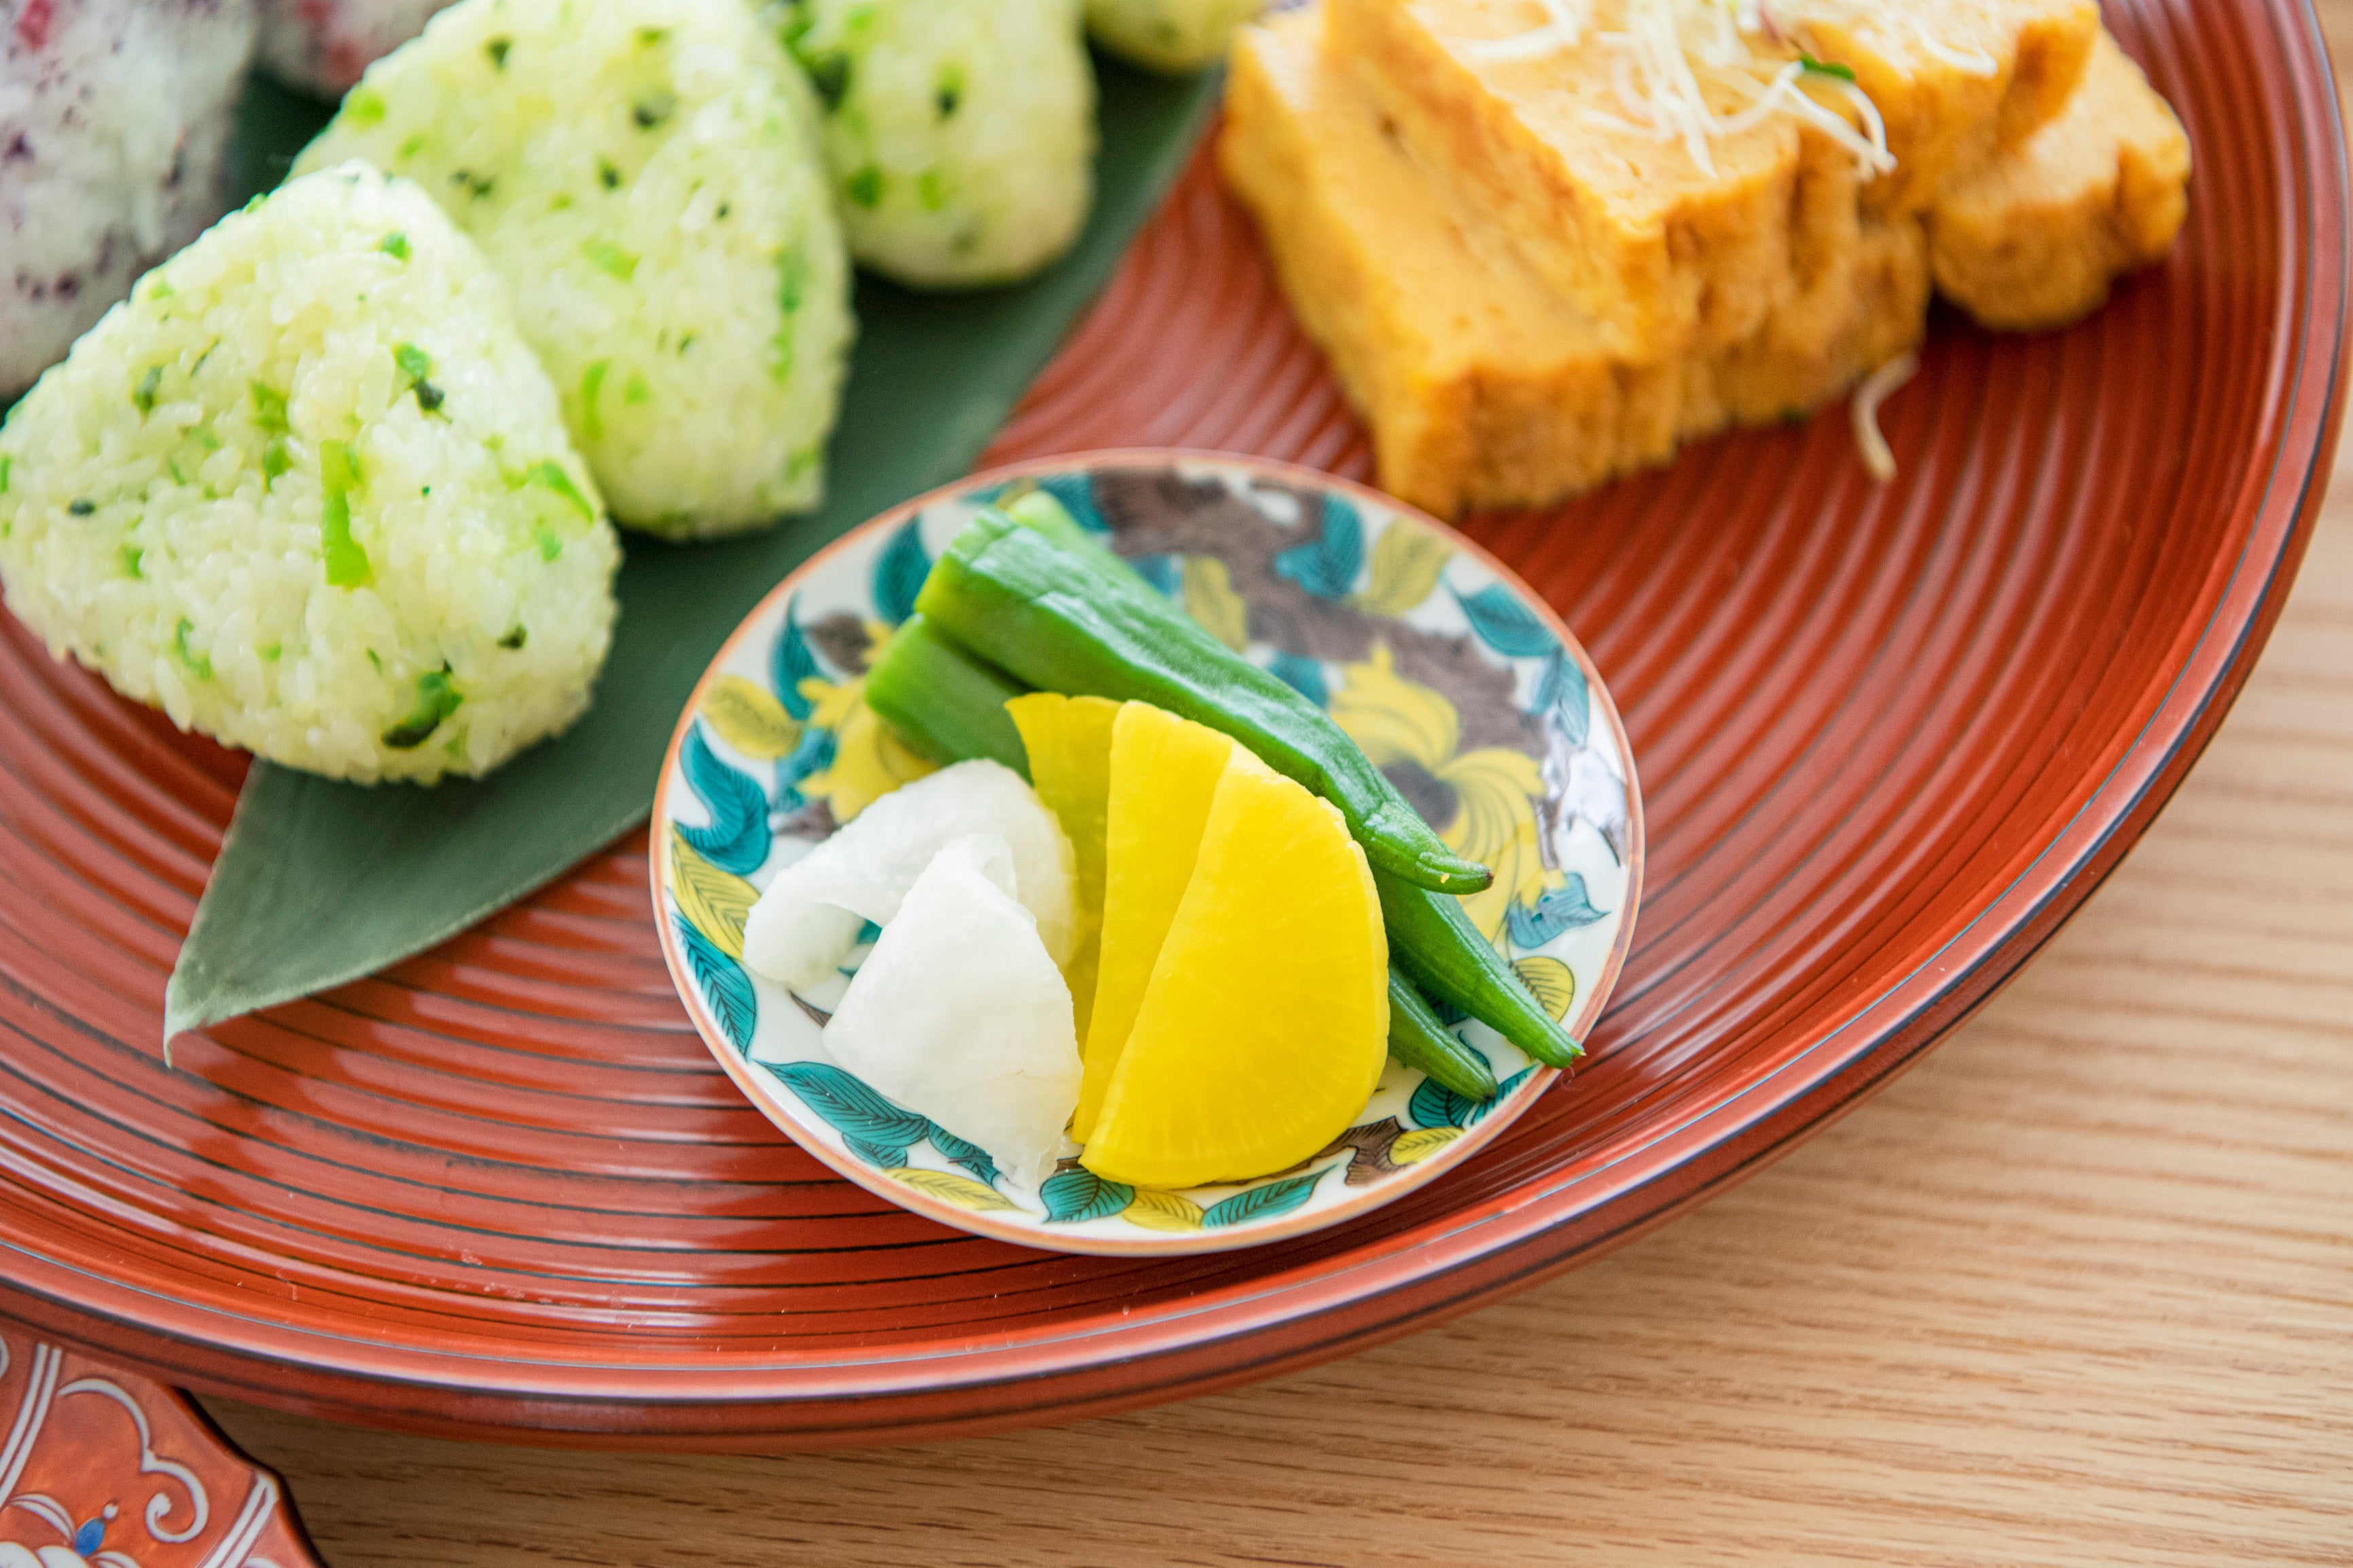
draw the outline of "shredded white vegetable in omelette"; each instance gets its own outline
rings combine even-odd
[[[1920,365],[1916,354],[1907,353],[1882,365],[1858,386],[1851,401],[1854,437],[1866,468],[1875,480],[1883,483],[1893,479],[1898,471],[1895,459],[1878,421],[1881,404],[1916,374]]]
[[[2000,63],[1978,52],[1956,49],[1931,36],[1916,16],[1891,11],[1879,0],[1624,0],[1619,28],[1595,32],[1594,0],[1534,0],[1545,14],[1542,23],[1522,33],[1467,43],[1466,53],[1494,60],[1533,60],[1580,44],[1588,35],[1612,51],[1612,86],[1622,114],[1589,109],[1587,116],[1598,124],[1683,144],[1696,167],[1714,174],[1710,140],[1744,132],[1779,113],[1815,129],[1853,155],[1864,179],[1889,173],[1895,167],[1880,111],[1855,81],[1852,68],[1807,56],[1775,66],[1750,49],[1752,37],[1786,47],[1808,21],[1849,22],[1869,17],[1899,26],[1921,51],[1957,69],[1982,77],[1996,74]],[[1707,99],[1706,85],[1726,88],[1748,100],[1733,113],[1719,113]],[[1860,126],[1808,89],[1831,91],[1851,105]]]

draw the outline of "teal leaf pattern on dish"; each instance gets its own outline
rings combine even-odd
[[[1043,476],[1036,481],[1037,488],[1052,496],[1082,527],[1097,533],[1108,533],[1109,527],[1095,502],[1092,476],[1083,470]]]
[[[1323,665],[1318,660],[1279,649],[1269,663],[1270,671],[1319,708],[1328,707],[1330,693]]]
[[[1203,1229],[1226,1228],[1247,1221],[1272,1219],[1298,1208],[1307,1201],[1321,1176],[1308,1175],[1250,1188],[1207,1208],[1201,1221]]]
[[[991,1156],[985,1150],[932,1121],[929,1125],[930,1142],[942,1157],[971,1173],[976,1178],[992,1187],[997,1185],[998,1173]]]
[[[1563,648],[1556,648],[1539,684],[1534,713],[1551,720],[1569,749],[1583,747],[1589,731],[1590,714],[1588,682],[1581,665]]]
[[[1582,874],[1568,872],[1562,886],[1547,890],[1535,908],[1514,903],[1507,910],[1506,922],[1511,941],[1518,949],[1528,952],[1543,947],[1566,931],[1607,920],[1607,912],[1593,907]]]
[[[807,803],[798,786],[803,780],[833,765],[839,741],[834,732],[810,728],[795,752],[776,763],[778,808],[787,813],[797,810]]]
[[[1048,1222],[1073,1224],[1109,1217],[1125,1210],[1134,1198],[1134,1189],[1126,1184],[1104,1180],[1082,1167],[1061,1172],[1047,1179],[1040,1190]]]
[[[928,1119],[900,1108],[849,1073],[825,1062],[767,1064],[771,1072],[848,1141],[879,1151],[896,1151],[899,1157],[889,1164],[902,1164],[905,1149],[929,1137],[932,1128]]]
[[[673,924],[697,986],[726,1037],[739,1053],[748,1053],[756,1030],[758,1005],[754,989],[744,967],[725,954],[681,913],[673,913]]]
[[[1464,1127],[1478,1103],[1432,1079],[1428,1079],[1416,1089],[1409,1103],[1409,1114],[1417,1128]]]
[[[793,720],[806,722],[813,710],[813,703],[800,689],[802,681],[820,677],[823,673],[797,618],[797,599],[787,605],[782,627],[771,650],[771,679],[776,696]]]
[[[695,849],[713,864],[737,876],[750,877],[767,858],[771,842],[766,793],[755,780],[722,762],[706,741],[704,722],[696,722],[683,748],[681,760],[684,777],[712,819],[708,826],[680,826],[680,832]]]
[[[895,531],[872,568],[871,595],[881,619],[894,627],[903,623],[913,611],[915,601],[933,565],[923,542],[921,518],[911,518]]]
[[[1544,658],[1559,650],[1559,641],[1532,609],[1502,583],[1497,583],[1469,595],[1455,588],[1454,594],[1478,638],[1497,653],[1512,658]]]
[[[1315,597],[1333,602],[1345,600],[1352,592],[1364,562],[1363,527],[1360,516],[1353,506],[1334,497],[1324,500],[1324,528],[1320,539],[1282,552],[1275,557],[1274,571]]]
[[[896,1170],[906,1166],[909,1150],[902,1146],[881,1146],[856,1137],[845,1137],[845,1143],[849,1150],[862,1162],[884,1170]]]
[[[1181,600],[1183,589],[1183,563],[1180,556],[1167,552],[1130,557],[1127,563],[1153,587],[1167,597]]]
[[[1489,1100],[1473,1104],[1463,1125],[1466,1129],[1475,1125],[1498,1106],[1505,1102],[1536,1070],[1534,1067],[1527,1067],[1500,1082],[1496,1095]]]

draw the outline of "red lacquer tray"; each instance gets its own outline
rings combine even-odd
[[[57,667],[12,624],[0,647],[0,1310],[174,1382],[357,1421],[537,1441],[776,1448],[904,1440],[1073,1416],[1205,1392],[1402,1334],[1595,1255],[1748,1172],[1903,1068],[2026,961],[2144,830],[2222,717],[2286,594],[2335,446],[2348,282],[2346,169],[2331,77],[2311,14],[2285,0],[2142,0],[2109,19],[2188,123],[2200,165],[2177,257],[2072,332],[2000,341],[1940,319],[1921,376],[1887,411],[1904,478],[1883,490],[1863,479],[1842,419],[1707,444],[1674,468],[1551,513],[1475,519],[1469,531],[1542,591],[1587,644],[1625,710],[1653,829],[1641,936],[1590,1064],[1464,1167],[1381,1212],[1316,1236],[1238,1254],[1145,1262],[1045,1255],[942,1229],[837,1180],[744,1105],[688,1026],[659,959],[640,835],[474,933],[377,979],[183,1041],[174,1073],[159,1059],[163,984],[232,803],[241,765]],[[1199,163],[991,456],[997,459],[1133,444],[1224,447],[1365,474],[1364,439],[1272,288],[1251,234]]]

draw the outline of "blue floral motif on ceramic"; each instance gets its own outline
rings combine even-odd
[[[1490,1062],[1503,1086],[1495,1100],[1474,1104],[1392,1062],[1359,1122],[1297,1171],[1183,1193],[1134,1189],[1094,1176],[1071,1158],[1035,1190],[1010,1183],[983,1151],[885,1098],[826,1058],[820,1033],[856,965],[812,994],[796,995],[750,974],[741,963],[744,918],[773,872],[892,789],[931,770],[864,706],[864,674],[912,606],[934,559],[978,507],[1046,489],[1224,643],[1320,704],[1454,847],[1495,869],[1493,886],[1464,900],[1466,912],[1572,1035],[1588,1029],[1630,923],[1631,768],[1613,718],[1547,617],[1446,532],[1366,498],[1248,461],[1192,460],[1057,469],[973,488],[853,537],[797,579],[723,655],[672,761],[658,837],[671,960],[755,1098],[787,1131],[879,1191],[986,1233],[1081,1250],[1177,1249],[1227,1244],[1328,1209],[1335,1219],[1468,1152],[1474,1131],[1505,1123],[1552,1078],[1479,1023],[1448,1020]]]
[[[302,1568],[313,1559],[290,1555],[285,1543],[280,1483],[197,1428],[193,1412],[182,1415],[177,1395],[102,1373],[71,1351],[0,1329],[0,1568],[151,1568],[157,1563],[216,1563],[221,1568]],[[267,1546],[285,1562],[262,1554],[266,1536],[279,1543]]]

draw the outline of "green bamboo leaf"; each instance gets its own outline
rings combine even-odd
[[[933,1128],[927,1119],[897,1106],[854,1075],[826,1062],[767,1063],[768,1070],[852,1144],[863,1149],[901,1151],[900,1156],[884,1163],[893,1166],[903,1163],[903,1150],[928,1137]]]
[[[725,955],[681,915],[673,920],[676,934],[687,952],[689,966],[711,1010],[737,1052],[748,1055],[756,1031],[758,1006],[754,987],[739,962]]]
[[[694,683],[726,636],[776,581],[849,526],[968,470],[1023,391],[1060,346],[1073,318],[1094,297],[1189,153],[1219,88],[1215,75],[1173,81],[1099,59],[1103,129],[1097,208],[1074,252],[1042,277],[1018,287],[971,294],[919,296],[871,279],[859,284],[860,336],[821,510],[754,539],[686,547],[631,536],[618,587],[624,613],[593,711],[564,737],[533,749],[487,781],[367,789],[259,763],[255,765],[167,992],[166,1037],[360,978],[443,941],[537,889],[645,819],[664,748]],[[248,193],[274,183],[327,112],[263,83],[248,91],[234,164]]]
[[[929,1137],[934,1148],[945,1159],[966,1169],[982,1183],[993,1188],[998,1177],[998,1173],[993,1159],[985,1150],[934,1123],[930,1126]],[[879,934],[879,927],[874,927],[875,933]]]

